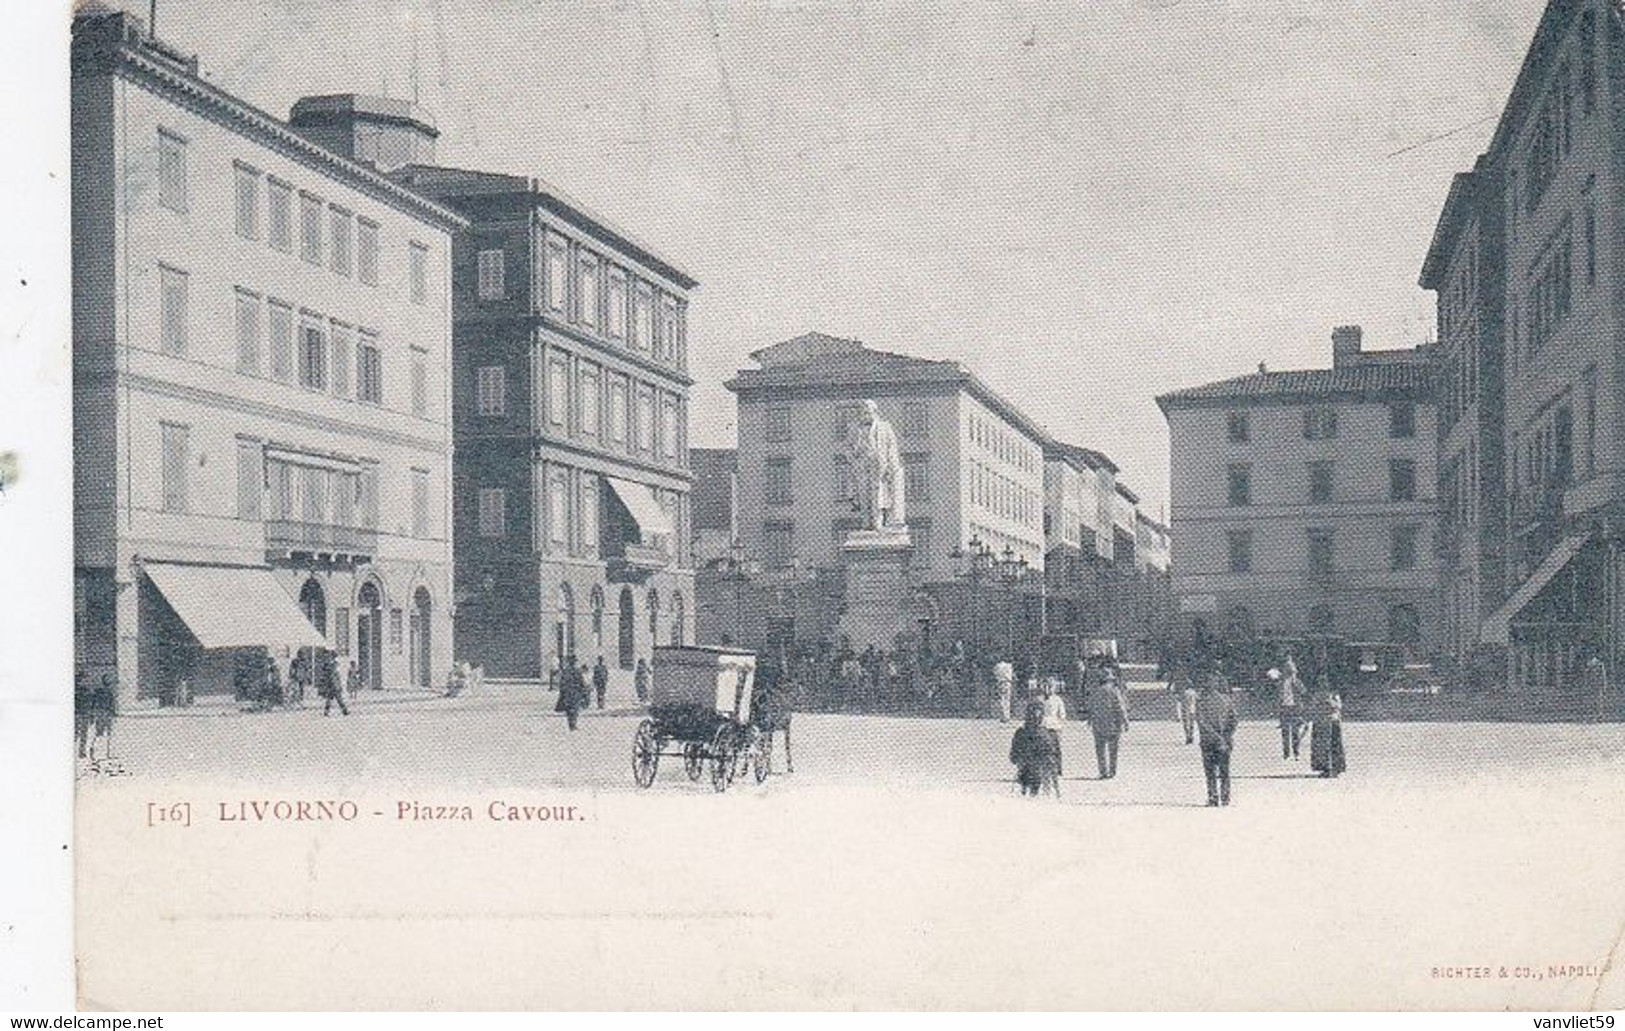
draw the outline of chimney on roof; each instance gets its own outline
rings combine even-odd
[[[292,106],[289,122],[292,129],[312,142],[342,156],[386,172],[407,163],[434,164],[435,142],[439,135],[432,115],[410,102],[393,98],[356,94],[304,96]]]
[[[1345,325],[1336,327],[1332,331],[1333,353],[1333,367],[1337,368],[1358,363],[1362,352],[1363,331],[1360,325]]]

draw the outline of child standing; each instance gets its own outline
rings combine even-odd
[[[1045,789],[1059,797],[1058,779],[1060,760],[1057,736],[1045,727],[1045,706],[1038,701],[1027,706],[1024,725],[1017,729],[1013,736],[1010,748],[1010,760],[1017,768],[1017,780],[1024,795],[1037,797]]]

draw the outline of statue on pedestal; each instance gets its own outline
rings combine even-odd
[[[906,534],[904,467],[895,431],[890,424],[879,416],[878,406],[874,400],[864,400],[860,407],[858,420],[851,427],[846,444],[854,489],[854,505],[864,531]]]

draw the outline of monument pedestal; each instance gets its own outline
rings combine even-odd
[[[912,543],[906,529],[896,530],[858,530],[848,534],[841,547],[845,576],[843,611],[837,625],[837,633],[846,637],[854,649],[860,652],[870,645],[882,650],[891,650],[899,634],[911,634],[916,630],[911,605],[909,570]]]

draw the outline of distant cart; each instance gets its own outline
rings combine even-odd
[[[749,651],[697,646],[659,646],[654,649],[648,715],[638,726],[633,740],[632,765],[636,785],[647,789],[655,780],[661,756],[680,757],[689,780],[698,781],[709,771],[712,786],[716,792],[726,791],[738,773],[748,766],[759,784],[768,776],[768,751],[763,736],[751,720],[756,656]]]

